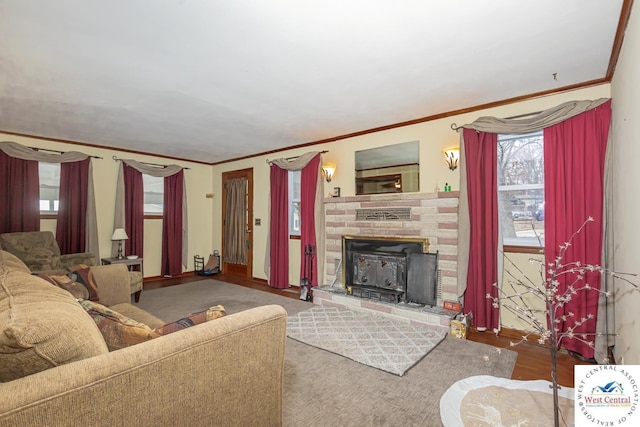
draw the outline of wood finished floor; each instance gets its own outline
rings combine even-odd
[[[511,378],[518,380],[534,380],[539,379],[551,381],[551,357],[548,349],[532,343],[521,344],[514,347],[509,347],[510,337],[498,336],[492,333],[472,331],[468,336],[469,340],[486,344],[501,348],[507,348],[517,352],[518,356],[514,370]],[[258,281],[222,274],[218,274],[210,278],[292,298],[299,298],[299,292],[295,288],[283,290],[271,288],[264,283]],[[557,362],[558,380],[559,384],[566,387],[574,387],[574,365],[589,364],[562,351],[558,356]],[[154,289],[201,280],[205,277],[192,274],[186,274],[180,277],[172,278],[164,278],[156,280],[145,280],[144,289]],[[141,298],[145,298],[143,292]]]

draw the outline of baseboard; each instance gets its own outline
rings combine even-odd
[[[178,278],[189,277],[196,275],[195,271],[186,271],[178,275],[168,277],[164,276],[152,276],[144,278],[144,282],[152,282],[156,281],[169,280]],[[253,276],[251,280],[257,283],[268,285],[268,281],[265,279],[254,277]],[[211,278],[215,278],[214,274]]]
[[[290,285],[290,287],[288,288],[282,289],[278,289],[278,291],[286,293],[293,293],[298,294],[299,292],[299,287]],[[260,278],[253,277],[252,280],[254,282],[261,285],[269,287],[268,286],[268,280]]]
[[[261,284],[268,285],[268,280],[254,277],[252,277],[252,279],[253,281]]]
[[[160,276],[144,277],[145,289],[156,289],[168,286],[178,285],[183,283],[187,283],[203,279],[218,279],[226,282],[263,290],[271,291],[285,295],[298,295],[299,289],[298,287],[283,289],[273,289],[268,286],[268,280],[254,277],[250,279],[246,279],[225,275],[224,272],[208,276],[199,276],[193,271],[186,271],[179,275],[168,277]],[[181,280],[182,279],[189,279],[187,280]]]
[[[162,276],[157,276],[145,277],[144,279],[144,283],[146,283],[158,281],[175,279],[177,278],[190,277],[195,275],[195,271],[187,271],[177,275],[168,277]]]
[[[189,277],[196,275],[195,271],[186,271],[178,275],[168,277],[164,276],[155,276],[145,277],[144,280],[146,282],[152,282],[156,281],[169,280],[178,278]],[[254,277],[253,276],[251,280],[257,283],[268,285],[268,281],[265,279]],[[215,278],[215,274],[209,277],[211,278]]]

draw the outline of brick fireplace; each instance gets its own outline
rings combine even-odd
[[[314,303],[379,310],[422,323],[428,323],[448,327],[449,321],[453,313],[442,309],[443,300],[457,300],[457,244],[458,192],[440,192],[436,193],[400,193],[332,198],[324,198],[325,214],[325,285],[314,291]],[[343,256],[343,236],[356,236],[368,238],[384,238],[427,239],[429,252],[438,252],[439,283],[436,306],[427,312],[388,305],[365,300],[357,301],[346,295],[332,292],[344,288],[342,267],[338,268]]]

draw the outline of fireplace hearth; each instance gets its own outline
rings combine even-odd
[[[345,267],[343,281],[349,294],[363,298],[394,303],[409,303],[428,306],[436,305],[438,281],[438,253],[428,253],[429,244],[428,239],[359,237],[343,236],[343,260]]]

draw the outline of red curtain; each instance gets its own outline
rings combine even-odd
[[[62,163],[60,165],[60,183],[59,204],[56,228],[56,238],[62,254],[81,253],[85,252],[86,238],[86,227],[87,205],[88,188],[90,157],[82,161]]]
[[[125,229],[129,239],[125,243],[125,254],[129,255],[133,254],[143,258],[144,228],[144,193],[142,173],[126,164],[123,164],[123,170],[125,194]]]
[[[317,183],[319,172],[320,154],[317,154],[301,171],[301,253],[302,259],[300,271],[300,278],[306,277],[309,278],[309,273],[312,273],[310,278],[312,287],[316,287],[318,283],[317,253],[315,225],[315,202]],[[309,263],[307,257],[312,255],[305,256],[305,250],[309,245],[313,251],[311,272],[309,272]]]
[[[465,164],[467,177],[468,199],[470,223],[470,232],[467,286],[464,296],[464,313],[472,313],[474,324],[479,328],[494,329],[499,327],[499,309],[492,306],[492,300],[486,298],[487,293],[494,297],[498,296],[497,288],[493,286],[497,282],[498,274],[497,258],[499,229],[498,220],[497,175],[497,134],[480,132],[472,129],[464,129],[464,136]]]
[[[20,159],[9,156],[0,149],[0,207],[0,233],[40,231],[39,184],[38,162]]]
[[[161,270],[163,275],[174,276],[182,273],[182,227],[183,223],[182,212],[184,171],[180,169],[180,172],[164,178],[164,193],[163,216],[162,239],[162,253]]]
[[[288,249],[289,241],[288,212],[288,171],[281,168],[275,165],[271,165],[270,170],[270,202],[271,206],[270,223],[270,249],[269,286],[282,289],[289,287],[289,253]]]
[[[547,265],[555,261],[560,245],[564,245],[589,216],[595,220],[587,224],[565,253],[563,264],[578,261],[584,264],[601,265],[602,261],[604,176],[605,155],[611,119],[611,100],[600,106],[544,130],[545,198],[545,253]],[[594,341],[593,333],[596,329],[596,320],[599,295],[595,292],[587,291],[573,295],[571,301],[556,311],[557,318],[571,311],[575,316],[558,325],[562,333],[574,326],[576,320],[592,315],[593,317],[575,329],[575,334],[589,333],[585,341]],[[587,358],[594,358],[594,349],[580,339],[565,339],[561,344],[567,349],[578,353]],[[586,273],[585,282],[600,290],[600,274],[595,272]],[[559,277],[559,292],[563,293],[574,279],[573,274]]]

